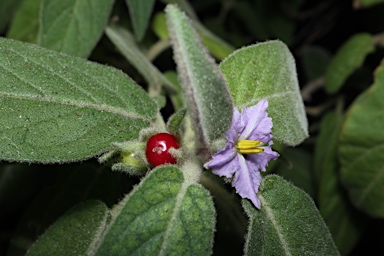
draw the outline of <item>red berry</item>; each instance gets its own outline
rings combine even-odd
[[[153,165],[153,166],[157,166],[165,164],[176,164],[176,159],[169,153],[169,149],[172,148],[178,149],[180,147],[178,142],[176,138],[172,135],[167,133],[159,133],[150,137],[146,145],[146,157],[149,163]]]

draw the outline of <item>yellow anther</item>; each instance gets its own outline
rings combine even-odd
[[[263,152],[264,150],[261,146],[265,145],[264,144],[263,142],[256,140],[239,140],[237,144],[236,143],[236,148],[240,154],[254,154]]]

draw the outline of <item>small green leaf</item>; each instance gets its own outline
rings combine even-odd
[[[363,232],[363,227],[366,225],[364,216],[359,216],[356,210],[350,204],[344,189],[342,188],[338,172],[339,168],[337,160],[337,152],[341,127],[344,119],[342,115],[331,112],[324,117],[321,123],[319,135],[316,143],[314,167],[319,181],[319,193],[318,200],[319,210],[329,228],[337,247],[342,255],[348,255],[351,250],[359,239]]]
[[[366,33],[361,33],[353,36],[349,39],[341,46],[336,54],[331,61],[328,67],[325,78],[326,90],[330,93],[336,93],[341,87],[349,76],[357,69],[362,66],[363,63],[366,56],[374,50],[373,39],[371,35]]]
[[[149,122],[157,113],[156,105],[141,88],[134,83],[130,78],[118,70],[52,51],[33,45],[7,39],[0,38],[0,82],[0,98],[1,102],[0,119],[2,126],[0,130],[0,158],[6,160],[49,163],[74,161],[91,157],[106,151],[112,142],[137,139],[141,129],[149,126]]]
[[[186,114],[186,110],[184,109],[177,112],[169,118],[169,119],[167,123],[167,130],[172,134],[177,134],[179,130],[181,124],[184,119],[184,118]]]
[[[152,12],[155,0],[126,0],[127,5],[128,5],[132,23],[136,38],[139,41],[141,41],[144,35],[147,28],[149,22],[150,16]]]
[[[243,200],[243,206],[250,219],[250,223],[245,248],[245,255],[253,256],[262,255],[325,255],[330,256],[339,254],[335,246],[331,236],[318,211],[314,203],[309,196],[280,177],[274,175],[265,177],[262,181],[258,196],[261,202],[261,210],[256,209],[248,200]]]
[[[273,131],[274,139],[290,146],[294,146],[300,144],[308,135],[308,124],[301,95],[299,89],[294,58],[285,44],[279,41],[270,41],[246,47],[236,51],[224,60],[219,66],[222,71],[227,82],[235,104],[237,107],[250,106],[257,104],[260,100],[265,99],[269,101],[268,113],[273,122]]]
[[[161,73],[146,57],[140,50],[136,44],[133,37],[128,30],[116,25],[111,25],[106,28],[106,34],[108,37],[118,49],[121,53],[141,74],[147,82],[156,88],[160,88],[160,85],[164,85],[167,89],[173,92],[177,90],[173,84],[165,77]]]
[[[39,26],[39,21],[40,5],[42,0],[30,0],[28,1],[23,1],[20,6],[15,15],[12,21],[11,26],[7,34],[7,37],[10,38],[26,42],[34,43],[38,42],[37,41]]]
[[[75,0],[43,0],[41,7],[40,18],[40,27],[38,40],[38,44],[44,47],[57,51],[84,58],[88,57],[100,38],[107,23],[114,1],[114,0],[91,1]]]
[[[30,256],[34,255],[38,256],[45,255],[53,255],[57,256],[62,255],[86,255],[94,243],[94,241],[98,239],[105,227],[109,218],[110,218],[109,211],[105,204],[99,201],[89,201],[78,205],[71,209],[47,230],[28,251],[26,255]]]
[[[161,39],[169,39],[169,33],[166,22],[166,17],[165,13],[161,12],[159,12],[154,16],[152,24],[152,29],[155,34]]]
[[[339,154],[342,167],[341,172],[341,177],[344,184],[354,205],[372,216],[384,218],[384,195],[383,191],[384,177],[383,167],[384,165],[384,132],[383,128],[384,124],[383,114],[384,104],[383,100],[384,94],[384,62],[375,70],[375,82],[370,88],[359,96],[352,105],[349,111],[342,130],[339,150]]]
[[[197,34],[191,25],[187,17],[176,6],[168,5],[166,9],[168,26],[171,35],[174,53],[174,57],[177,64],[179,76],[181,80],[184,90],[188,113],[191,117],[197,140],[204,147],[209,148],[213,141],[223,136],[229,127],[232,117],[232,102],[224,79],[219,69],[212,58],[208,55],[205,49],[202,45]]]
[[[183,98],[183,94],[178,76],[176,72],[174,71],[168,71],[164,73],[164,75],[165,77],[174,84],[177,89],[177,93],[170,95],[170,98],[172,103],[175,110],[175,111],[179,111],[183,109],[185,109],[185,103]]]
[[[212,200],[208,192],[204,188],[184,177],[183,173],[189,173],[194,171],[186,167],[182,172],[175,166],[163,166],[153,170],[141,182],[116,208],[112,210],[114,217],[95,255],[203,255],[210,255],[212,248],[215,214]]]

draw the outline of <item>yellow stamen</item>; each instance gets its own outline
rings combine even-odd
[[[263,142],[256,140],[239,140],[237,144],[236,143],[236,148],[240,154],[254,154],[263,152],[264,150],[264,149],[260,147],[264,145],[264,143]]]

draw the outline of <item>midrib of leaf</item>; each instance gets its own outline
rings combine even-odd
[[[174,54],[176,54],[176,49],[178,49],[179,60],[183,60],[183,65],[178,65],[178,68],[184,71],[178,73],[187,73],[188,75],[183,77],[190,86],[184,86],[184,90],[187,90],[183,93],[186,95],[190,95],[190,99],[189,102],[193,103],[193,109],[199,109],[196,97],[191,95],[195,95],[195,88],[198,88],[198,85],[193,84],[193,81],[196,81],[195,76],[191,73],[193,69],[193,65],[191,66],[188,65],[190,62],[188,54],[183,54],[181,49],[188,49],[184,43],[184,40],[180,39],[182,35],[177,33],[173,33],[175,34],[175,38],[178,37],[178,40],[173,40],[174,48]],[[207,139],[208,137],[205,130],[201,128],[202,119],[202,115],[201,111],[196,111],[196,116],[198,125],[194,128],[199,130],[198,134],[202,134],[204,135],[199,135],[206,145],[208,145]],[[171,25],[169,29],[173,28]],[[189,107],[192,108],[192,106]]]
[[[191,183],[189,180],[185,179],[180,189],[180,191],[177,196],[174,211],[164,235],[164,238],[159,255],[162,256],[166,255],[166,251],[168,244],[168,240],[170,240],[171,234],[175,225],[177,217],[180,211],[182,203],[186,194],[186,192]]]
[[[4,96],[12,97],[13,98],[26,99],[39,101],[43,101],[65,105],[70,105],[80,107],[87,107],[102,111],[106,111],[128,117],[144,119],[144,118],[129,112],[125,111],[121,108],[117,108],[109,106],[102,104],[93,104],[81,102],[76,103],[76,102],[68,100],[63,101],[58,99],[54,100],[48,100],[47,98],[43,98],[22,96],[4,93],[0,93]],[[77,85],[77,84],[70,81],[61,75],[54,71],[48,66],[44,66],[43,63],[38,62],[21,54],[17,52],[12,49],[6,49],[9,51],[23,58],[27,59],[40,67],[50,71],[50,73],[71,85],[75,88],[96,103],[98,101],[90,94],[82,88]],[[114,94],[114,96],[118,98],[123,105],[127,106],[127,104],[120,95],[121,94],[116,93],[102,83],[98,82],[95,78],[84,71],[80,71],[76,66],[71,66],[71,68],[88,77],[86,78],[92,80],[96,84],[104,89],[109,91]],[[42,94],[43,97],[46,97],[44,92],[28,81],[26,81],[15,73],[8,69],[0,62],[0,67],[7,71],[15,77],[24,83],[30,86]],[[59,61],[59,65],[64,66]],[[55,99],[52,96],[51,99]]]
[[[74,106],[80,108],[87,108],[96,110],[100,111],[104,111],[115,114],[127,117],[138,119],[149,120],[145,118],[141,116],[136,115],[121,108],[112,107],[104,104],[95,104],[80,102],[73,101],[67,100],[63,101],[63,100],[52,97],[48,98],[43,98],[31,96],[25,96],[13,94],[5,93],[0,93],[1,96],[16,99],[27,100],[39,102],[45,102],[63,105]]]
[[[288,244],[284,238],[282,231],[275,218],[274,215],[269,207],[269,205],[266,201],[262,195],[258,195],[259,199],[261,202],[261,204],[267,216],[270,220],[272,224],[275,229],[278,236],[283,249],[285,253],[285,255],[290,256],[292,256],[292,254],[290,253]]]

